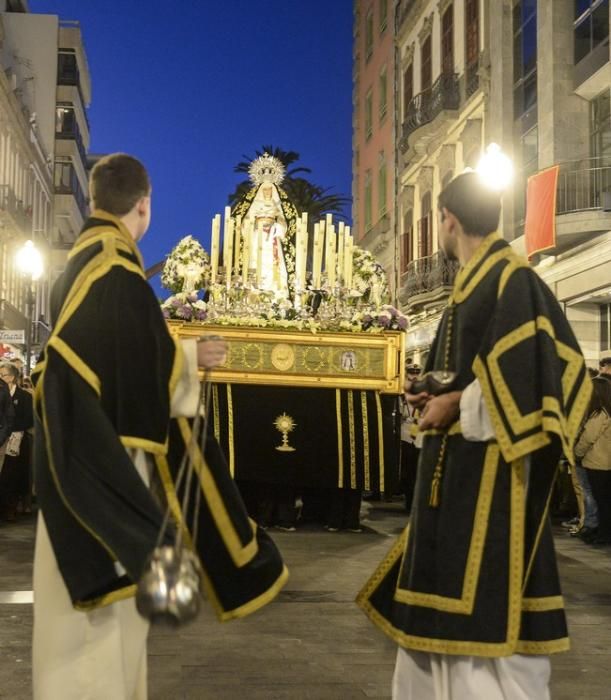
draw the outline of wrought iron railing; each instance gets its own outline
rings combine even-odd
[[[557,191],[556,214],[562,214],[587,210],[593,210],[603,208],[608,209],[611,205],[611,158],[589,158],[576,161],[561,163],[558,179]]]
[[[408,106],[406,118],[403,124],[403,139],[405,140],[418,128],[434,120],[437,115],[444,110],[457,110],[460,103],[460,91],[457,73],[443,73],[432,86],[412,98]]]
[[[465,85],[466,97],[468,98],[478,90],[479,86],[479,62],[475,61],[474,63],[467,65],[465,73]]]
[[[403,276],[404,280],[403,291],[407,297],[424,293],[443,287],[452,286],[458,269],[458,263],[454,261],[449,261],[442,252],[439,251],[430,256],[414,260],[409,263]]]

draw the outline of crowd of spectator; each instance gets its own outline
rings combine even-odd
[[[32,476],[31,459],[33,428],[33,404],[31,383],[29,379],[22,376],[22,363],[18,361],[11,363],[0,363],[0,521],[14,522],[18,517],[32,513]]]
[[[562,523],[571,536],[579,538],[588,545],[611,546],[611,357],[601,358],[598,371],[591,369],[593,388],[592,397],[575,446],[575,467],[571,469],[571,480],[577,503],[577,512],[574,517]]]

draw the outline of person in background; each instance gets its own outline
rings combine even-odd
[[[14,421],[14,409],[9,390],[7,385],[4,381],[0,381],[0,476],[2,471],[8,440],[12,432],[12,428]],[[0,509],[0,518],[4,516]]]
[[[576,337],[554,295],[533,270],[497,232],[501,208],[500,194],[489,189],[473,171],[454,178],[441,192],[438,199],[439,243],[446,257],[460,262],[453,290],[432,345],[425,370],[455,372],[453,384],[444,393],[408,392],[405,398],[420,410],[418,429],[424,435],[410,522],[356,599],[358,604],[376,625],[399,645],[392,688],[394,700],[487,700],[503,698],[549,700],[550,654],[570,648],[548,510],[561,452],[572,460],[575,440],[592,389]]]
[[[599,376],[607,380],[611,380],[611,357],[607,356],[600,359],[599,364]]]
[[[31,439],[29,431],[33,428],[32,395],[28,392],[19,387],[20,371],[14,364],[1,364],[0,369],[0,377],[7,386],[11,397],[14,411],[14,419],[11,433],[7,442],[3,468],[0,477],[0,511],[8,521],[16,520],[18,511],[30,510],[31,476],[30,469]]]
[[[611,545],[611,381],[600,377],[593,380],[593,392],[583,429],[575,447],[575,455],[581,462],[586,473],[598,511],[598,527],[591,528],[580,536],[589,544]]]

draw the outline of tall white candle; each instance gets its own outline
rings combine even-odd
[[[230,277],[230,272],[227,271],[232,267],[231,266],[229,251],[232,238],[229,233],[230,223],[230,216],[231,212],[230,207],[225,207],[224,213],[223,230],[223,264],[225,268],[227,281]]]
[[[344,272],[344,258],[345,236],[345,226],[344,222],[340,222],[338,228],[337,262],[337,271],[338,277],[342,279],[345,285]]]
[[[260,227],[257,233],[257,246],[256,269],[256,283],[257,287],[261,287],[262,267],[263,253],[264,233],[262,227]]]
[[[250,253],[251,231],[251,221],[247,219],[243,221],[242,230],[242,279],[245,285],[248,281],[248,274],[250,262]]]
[[[353,253],[353,239],[350,233],[350,227],[346,225],[345,232],[345,253],[344,268],[345,286],[351,289],[352,283]]]
[[[312,281],[314,289],[319,289],[321,282],[322,252],[322,239],[321,224],[317,222],[314,226],[313,264],[313,277]]]
[[[227,288],[230,288],[232,279],[233,265],[234,230],[235,222],[233,217],[229,218],[224,234],[225,236],[226,247],[225,252],[226,252],[225,259],[226,280]]]
[[[211,250],[211,284],[215,284],[218,270],[220,239],[220,231],[221,219],[220,214],[216,214],[212,221]]]

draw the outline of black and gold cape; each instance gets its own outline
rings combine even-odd
[[[356,599],[359,605],[377,626],[403,647],[425,652],[492,657],[514,654],[546,654],[566,650],[569,644],[548,511],[558,461],[562,451],[569,457],[592,388],[576,339],[553,294],[512,248],[495,233],[485,238],[470,261],[459,271],[449,305],[445,311],[426,368],[456,370],[458,391],[478,378],[497,439],[486,442],[467,441],[462,435],[459,420],[444,431],[426,431],[421,452],[411,522]]]
[[[208,596],[221,620],[247,615],[273,599],[289,576],[273,541],[250,520],[213,436],[207,439],[205,456],[197,446],[190,448],[197,475],[185,500],[174,482],[187,445],[192,445],[190,420],[170,418],[170,399],[182,369],[182,352],[169,333],[156,298],[145,277],[139,250],[121,221],[103,211],[96,211],[88,221],[69,256],[67,267],[54,286],[51,299],[53,331],[35,372],[35,474],[37,495],[58,565],[74,606],[79,610],[105,605],[130,596],[157,541],[166,503],[170,506],[176,526],[182,528],[189,543],[193,508],[185,515],[181,503],[193,504],[197,489],[202,489],[197,548],[203,568]],[[139,476],[128,452],[130,448],[143,450],[156,465],[155,480],[162,485],[163,497],[157,499]],[[117,573],[116,561],[128,572],[123,577]],[[175,529],[165,535],[168,543],[175,537]]]

